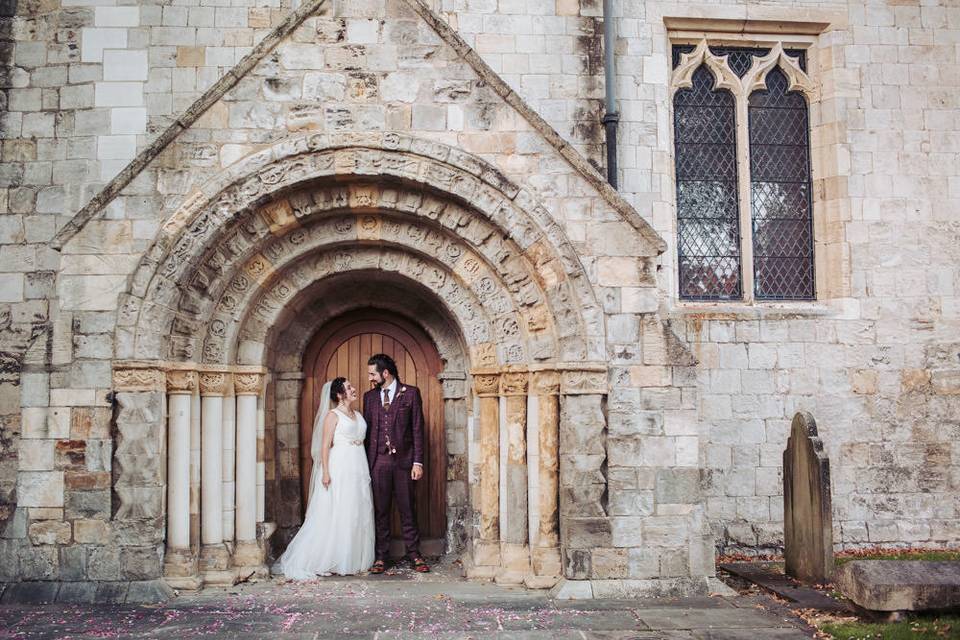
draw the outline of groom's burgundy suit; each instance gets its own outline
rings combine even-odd
[[[363,413],[368,426],[365,443],[371,474],[375,513],[376,535],[376,559],[385,560],[389,551],[391,505],[394,499],[398,508],[407,556],[411,558],[419,557],[419,533],[416,522],[414,495],[414,482],[410,476],[413,463],[423,464],[424,418],[420,391],[416,387],[398,382],[388,410],[384,408],[381,387],[375,387],[364,394]]]

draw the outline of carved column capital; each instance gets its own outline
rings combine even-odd
[[[166,373],[166,380],[167,392],[171,394],[191,394],[196,390],[198,382],[198,373],[194,371],[173,370]]]
[[[561,380],[561,392],[565,395],[602,395],[608,393],[607,371],[575,370],[562,371]]]
[[[116,368],[113,372],[113,386],[115,391],[123,392],[144,391],[163,391],[166,387],[164,371],[158,368]]]
[[[528,372],[505,372],[500,377],[500,395],[505,396],[525,396],[527,392],[529,376]]]
[[[560,390],[560,374],[558,371],[547,370],[543,371],[538,371],[531,373],[530,388],[531,395],[558,395]]]
[[[473,379],[474,391],[479,397],[499,396],[499,387],[500,373],[473,373]]]
[[[199,376],[199,385],[201,395],[210,396],[221,396],[226,395],[228,388],[229,374],[222,372],[201,372]]]
[[[234,387],[236,395],[259,395],[262,390],[264,375],[259,373],[237,373],[233,375],[234,383]]]

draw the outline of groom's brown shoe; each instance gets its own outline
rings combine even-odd
[[[412,560],[414,570],[421,573],[426,573],[430,571],[430,569],[426,562],[420,557],[417,557]]]
[[[370,569],[368,573],[375,574],[383,574],[385,571],[385,564],[383,560],[376,560]]]

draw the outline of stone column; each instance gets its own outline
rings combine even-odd
[[[533,571],[537,576],[559,577],[561,573],[559,538],[558,496],[559,492],[559,373],[555,371],[540,371],[531,375],[530,394],[534,396],[537,404],[537,426],[539,450],[537,475],[538,479],[538,494],[530,498],[538,500],[537,524],[538,530],[530,537],[536,541],[532,550]]]
[[[606,473],[606,421],[603,408],[607,385],[606,366],[600,365],[597,370],[570,370],[561,372],[561,407],[559,437],[559,451],[564,471],[560,478],[559,497],[561,541],[563,545],[561,555],[564,577],[571,579],[583,579],[592,577],[592,555],[595,548],[609,548],[613,547],[612,526],[604,506],[604,494],[607,488]]]
[[[257,399],[257,414],[256,433],[257,437],[256,462],[256,520],[258,524],[265,521],[266,468],[266,451],[265,434],[266,414],[265,399],[263,394],[258,394]]]
[[[235,536],[235,514],[236,496],[235,481],[236,459],[236,398],[233,394],[232,385],[228,385],[223,405],[222,460],[222,497],[223,519],[223,540],[229,547],[233,544]]]
[[[499,373],[475,373],[473,377],[474,389],[478,397],[479,424],[480,500],[480,521],[478,535],[474,540],[471,577],[493,577],[500,563],[499,488]]]
[[[190,544],[195,553],[199,553],[200,539],[200,492],[201,480],[200,476],[201,462],[201,400],[198,385],[191,398],[190,447]]]
[[[168,584],[173,588],[190,589],[199,587],[197,559],[191,548],[191,432],[193,396],[197,386],[197,373],[192,371],[168,371],[166,375],[168,410],[167,499],[167,536],[164,563],[164,576]]]
[[[223,441],[223,405],[229,374],[218,372],[200,373],[199,381],[201,398],[201,536],[200,571],[205,584],[232,584],[233,572],[229,571],[230,563],[229,553],[223,542],[222,467]]]
[[[501,556],[502,569],[496,577],[499,583],[520,583],[529,572],[530,562],[528,539],[528,481],[526,432],[527,428],[527,396],[528,376],[527,372],[504,372],[500,378],[500,395],[503,399],[504,414],[502,418],[506,445],[504,478],[505,484],[501,489],[501,503],[503,507],[500,520]]]
[[[262,392],[263,375],[255,373],[246,373],[233,376],[237,401],[236,494],[236,546],[234,554],[234,565],[240,568],[241,578],[252,572],[263,578],[267,575],[262,549],[257,540],[258,502],[257,480],[258,456],[258,400]]]
[[[88,576],[112,574],[110,578],[125,581],[157,581],[143,587],[170,590],[162,581],[162,553],[164,542],[161,536],[165,502],[167,421],[166,384],[164,372],[160,368],[132,366],[127,369],[118,364],[113,371],[115,430],[113,434],[112,487],[113,492],[111,525],[114,532],[124,532],[116,539],[103,541],[112,544],[113,558],[119,557],[119,565],[107,566],[96,562],[89,569]],[[109,487],[91,491],[90,497],[109,506],[111,501]],[[87,506],[98,517],[109,515],[100,508]],[[72,518],[69,487],[67,491],[67,516]],[[86,451],[86,462],[92,462],[91,453]]]

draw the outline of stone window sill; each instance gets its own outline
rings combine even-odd
[[[693,302],[675,300],[667,315],[680,319],[687,316],[699,316],[719,320],[772,320],[788,318],[833,318],[843,315],[843,309],[834,304],[822,301],[776,302],[736,302],[732,301],[714,302]]]

